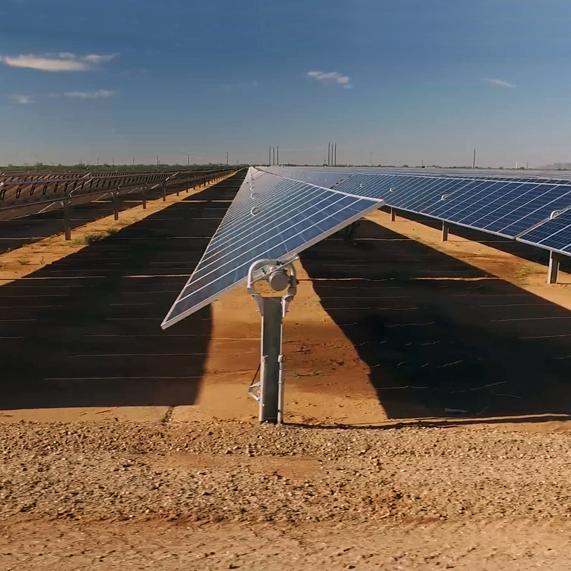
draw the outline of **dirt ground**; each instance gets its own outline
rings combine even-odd
[[[246,423],[173,422],[166,425],[119,422],[111,423],[5,424],[0,440],[4,460],[0,469],[2,530],[0,554],[3,569],[370,569],[387,568],[530,569],[534,568],[567,569],[571,563],[568,538],[571,531],[569,432],[502,432],[489,428],[322,429],[303,427],[261,427]]]
[[[259,321],[254,304],[242,287],[230,292],[189,323],[165,333],[177,348],[179,338],[193,338],[186,350],[205,346],[195,398],[181,403],[139,404],[7,407],[0,413],[0,515],[1,519],[0,568],[5,569],[409,569],[566,569],[570,568],[571,496],[569,359],[571,355],[571,275],[561,272],[558,286],[545,286],[545,267],[486,245],[455,237],[441,244],[439,231],[400,217],[394,223],[381,211],[364,222],[353,245],[335,236],[300,256],[299,291],[286,318],[284,351],[286,356],[286,427],[261,427],[256,424],[256,403],[246,395],[259,363]],[[1,258],[4,282],[13,284],[39,267],[21,269],[31,251],[21,249]],[[52,279],[67,254],[65,244],[52,240],[50,260],[30,257],[32,264],[52,262]],[[98,349],[99,361],[118,357]],[[97,233],[107,233],[107,222],[97,222]],[[164,362],[181,357],[176,349]],[[155,330],[140,329],[141,338]]]

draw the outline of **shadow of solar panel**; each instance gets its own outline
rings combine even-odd
[[[250,265],[257,260],[268,258],[284,261],[290,259],[298,253],[355,221],[368,212],[381,206],[382,202],[376,199],[361,197],[268,173],[251,168],[245,180],[191,277],[162,323],[162,327],[166,328],[210,303],[224,292],[246,279]]]

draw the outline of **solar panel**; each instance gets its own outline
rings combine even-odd
[[[427,173],[382,169],[365,172],[361,169],[338,169],[338,182],[333,185],[335,189],[361,196],[384,201],[387,206],[431,217],[470,228],[519,240],[525,235],[527,242],[542,248],[553,249],[569,255],[569,249],[561,246],[569,239],[571,232],[568,226],[558,227],[567,217],[552,222],[542,231],[550,233],[550,228],[558,228],[551,241],[546,235],[530,232],[547,222],[554,211],[564,210],[571,207],[571,180],[528,177],[521,178],[483,174],[459,175],[449,172]],[[277,168],[274,172],[304,180],[308,177],[316,177],[315,169],[297,169]],[[332,180],[331,168],[322,180],[326,182]]]
[[[163,329],[170,326],[212,302],[224,292],[245,280],[252,263],[266,257],[286,262],[298,253],[337,231],[382,205],[378,199],[362,197],[308,183],[286,178],[251,168],[235,198],[192,275],[162,323]]]
[[[531,230],[520,236],[519,239],[524,242],[536,245],[540,245],[565,254],[571,254],[571,208],[538,225]]]

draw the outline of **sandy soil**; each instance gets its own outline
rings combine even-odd
[[[276,428],[234,423],[205,423],[134,424],[125,422],[92,424],[6,425],[0,438],[3,460],[0,468],[2,532],[0,559],[3,569],[334,569],[421,568],[496,569],[567,568],[571,562],[567,543],[571,529],[569,433],[517,433],[478,428],[374,430],[330,430],[295,427]]]

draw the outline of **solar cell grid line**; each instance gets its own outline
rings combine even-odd
[[[339,182],[343,175],[339,172],[333,172],[331,173],[326,173],[314,175],[303,175],[303,173],[290,173],[292,178],[300,179],[311,184],[315,184],[321,186],[332,188]]]
[[[450,215],[446,216],[441,212],[439,212],[429,204],[425,204],[424,207],[419,207],[414,204],[404,204],[401,202],[392,200],[391,197],[387,197],[387,204],[391,203],[392,205],[417,212],[421,214],[427,214],[436,217],[444,218],[449,221],[459,223],[459,218]],[[485,181],[481,185],[479,196],[485,196],[489,187],[486,188]],[[427,202],[427,196],[420,195],[417,201],[417,203]],[[521,187],[522,183],[509,178],[510,183]],[[475,184],[476,181],[468,179],[462,179],[468,181],[468,184]],[[472,186],[472,192],[478,188],[476,187]],[[465,224],[471,227],[476,227],[472,224]],[[497,198],[501,201],[501,196]],[[533,184],[532,186],[537,186],[537,184]],[[507,235],[509,234],[501,233],[503,235]],[[551,188],[555,188],[555,186],[551,186]],[[436,203],[438,206],[438,201]],[[500,233],[496,231],[495,233]]]
[[[266,201],[271,203],[268,208],[262,207],[266,215],[263,219],[254,217],[254,222],[251,221],[246,229],[242,223],[230,236],[227,232],[227,228],[220,227],[220,232],[218,232],[216,243],[213,242],[205,254],[203,259],[203,263],[215,256],[222,250],[233,247],[234,244],[241,241],[245,235],[250,237],[254,232],[259,233],[272,228],[276,221],[285,216],[287,218],[291,212],[289,209],[292,204],[297,208],[303,208],[305,204],[310,204],[314,205],[318,199],[316,195],[321,195],[323,200],[323,191],[318,187],[310,187],[309,191],[306,186],[294,183],[289,187],[290,195],[286,200],[276,202],[273,195]],[[285,190],[282,184],[287,184],[287,181],[278,181],[274,189],[281,193]],[[300,200],[295,193],[298,189],[303,191],[303,196]],[[269,219],[274,216],[278,217]]]
[[[567,192],[561,193],[562,187],[552,187],[540,197],[522,205],[506,217],[509,222],[500,229],[501,232],[511,236],[515,236],[530,228],[539,222],[547,218],[553,211],[567,207],[570,204],[571,192]]]
[[[180,301],[184,301],[187,297],[197,294],[217,280],[230,276],[233,281],[236,277],[242,269],[243,275],[239,277],[246,277],[247,270],[253,261],[268,256],[279,258],[292,251],[292,245],[300,241],[305,243],[312,238],[315,233],[321,234],[330,219],[337,224],[340,220],[336,216],[336,206],[339,212],[345,210],[354,199],[340,198],[330,198],[330,204],[321,208],[319,212],[315,212],[310,215],[302,213],[293,217],[290,223],[283,222],[276,227],[272,235],[263,236],[244,245],[243,249],[239,247],[219,259],[216,264],[210,267],[208,272],[197,275],[193,280],[192,287],[185,289]],[[291,236],[284,232],[292,227],[296,230]],[[367,201],[367,207],[371,207],[371,203]]]
[[[423,208],[428,212],[437,217],[448,219],[453,219],[452,213],[462,209],[480,196],[480,193],[487,194],[490,188],[496,188],[506,183],[503,182],[493,182],[486,180],[473,179],[468,181],[453,193],[451,193],[442,200]]]
[[[484,187],[478,190],[470,196],[467,196],[452,208],[451,212],[445,212],[440,214],[453,219],[458,222],[463,222],[464,218],[468,217],[480,208],[485,208],[495,200],[500,198],[505,195],[506,189],[515,186],[522,186],[521,184],[505,181],[501,181]]]
[[[271,192],[266,191],[262,193],[254,200],[250,199],[248,194],[247,198],[248,202],[242,203],[242,197],[238,197],[235,212],[233,208],[227,221],[223,221],[220,226],[220,230],[219,234],[220,238],[227,237],[230,239],[235,237],[230,233],[244,231],[241,222],[244,214],[251,213],[253,208],[258,209],[263,208],[268,202],[273,200],[273,196],[277,192],[285,193],[300,187],[301,183],[291,183],[287,181],[279,181],[278,184],[270,188]],[[285,207],[296,198],[290,193],[287,198],[281,205]]]
[[[321,193],[304,192],[303,199],[296,199],[296,196],[285,205],[280,204],[276,206],[275,204],[263,211],[266,216],[262,218],[257,215],[253,216],[253,221],[245,229],[243,224],[238,228],[239,232],[228,235],[222,231],[217,237],[216,243],[212,242],[213,247],[208,249],[203,260],[203,265],[212,258],[218,257],[221,252],[234,248],[236,244],[241,244],[245,237],[253,239],[270,231],[275,227],[276,222],[284,218],[287,219],[294,212],[298,209],[302,208],[316,200],[318,206],[326,197]],[[296,188],[293,186],[291,190],[295,192]],[[318,198],[318,194],[321,194],[321,198]]]
[[[569,180],[538,177],[505,176],[495,176],[489,173],[476,174],[424,173],[419,174],[395,170],[389,171],[381,169],[375,172],[353,169],[354,175],[350,174],[335,185],[336,189],[349,191],[364,196],[382,197],[390,205],[478,229],[496,223],[497,228],[488,227],[487,231],[511,237],[515,236],[515,229],[525,231],[545,218],[552,208],[568,205],[567,187],[571,184]],[[451,200],[449,195],[445,205],[441,199],[441,194],[456,194],[455,199]],[[290,171],[300,178],[310,171]],[[560,195],[554,197],[555,188]],[[527,201],[521,205],[524,196]],[[430,183],[430,179],[440,181]]]
[[[229,212],[230,223],[225,223],[221,224],[218,236],[232,238],[236,237],[232,233],[245,231],[241,223],[245,214],[251,214],[252,208],[257,209],[265,208],[268,203],[270,203],[270,208],[275,208],[275,194],[283,193],[285,197],[280,203],[283,208],[287,207],[291,202],[295,200],[295,193],[290,192],[305,186],[301,183],[293,182],[278,179],[277,183],[271,184],[262,192],[259,193],[255,191],[256,196],[254,200],[250,199],[248,195],[246,195],[247,202],[241,203],[241,197],[237,197],[236,205],[231,208],[232,212]],[[317,192],[318,187],[310,187],[309,194]],[[253,187],[257,189],[260,187]]]
[[[393,175],[388,179],[388,183],[392,191],[386,194],[378,194],[378,191],[372,191],[367,188],[363,194],[370,196],[375,196],[384,198],[388,205],[405,209],[414,209],[416,202],[420,203],[425,202],[427,198],[436,199],[436,202],[440,201],[442,194],[446,193],[451,194],[458,191],[464,186],[472,181],[463,179],[449,178],[440,178],[417,176],[414,177]]]
[[[396,201],[401,193],[405,193],[411,191],[412,189],[419,188],[426,183],[420,177],[408,176],[390,176],[384,179],[383,188],[370,186],[362,192],[368,196],[378,196],[382,193],[386,193],[386,196],[391,196],[392,201]]]
[[[387,200],[391,206],[400,208],[408,201],[414,199],[424,199],[425,193],[435,186],[439,187],[436,193],[440,199],[441,194],[440,190],[443,186],[451,183],[448,181],[444,181],[425,180],[421,177],[405,180],[405,185],[400,185],[394,180],[390,181],[391,190],[387,195]],[[393,177],[397,179],[402,177]]]
[[[286,260],[381,205],[378,201],[351,196],[328,189],[302,183],[288,186],[288,192],[296,194],[299,203],[295,206],[285,209],[278,221],[274,217],[276,209],[263,209],[253,218],[257,218],[256,223],[265,218],[270,227],[263,235],[253,232],[249,236],[245,233],[243,242],[235,242],[232,248],[222,254],[218,260],[213,260],[206,273],[201,269],[202,259],[162,323],[162,327],[166,328],[208,304],[225,291],[245,280],[251,263],[259,259],[268,257]],[[251,224],[252,216],[247,211],[243,218],[242,224],[247,227]],[[274,192],[269,189],[277,202],[285,197],[283,191]],[[212,238],[211,244],[216,245],[218,230]],[[279,183],[280,179],[276,177],[275,186],[284,189]],[[249,193],[249,184],[239,190]]]
[[[548,216],[552,209],[547,205],[554,201],[565,205],[570,201],[564,196],[569,194],[563,186],[539,185],[531,183],[525,183],[526,190],[518,196],[510,200],[500,201],[500,207],[493,210],[493,215],[477,218],[477,225],[486,228],[490,226],[505,234],[513,237],[522,231],[527,229]]]
[[[277,184],[273,192],[264,194],[262,199],[257,198],[249,203],[246,208],[239,208],[239,211],[230,223],[220,227],[220,231],[218,235],[219,243],[236,239],[246,231],[241,223],[245,215],[251,215],[262,209],[271,212],[276,208],[276,204],[271,204],[274,198],[276,193],[288,193],[281,205],[285,210],[295,199],[295,191],[299,188],[301,188],[299,184],[291,184],[289,185]],[[256,217],[256,221],[252,226],[255,228],[260,221]]]
[[[523,183],[512,183],[506,192],[501,194],[488,204],[483,200],[483,205],[469,214],[460,221],[464,223],[481,226],[480,221],[484,221],[497,218],[503,211],[508,212],[513,209],[510,205],[514,203],[523,201],[527,195],[531,193],[541,185],[535,184],[531,185]]]
[[[339,190],[373,198],[383,197],[384,198],[389,196],[394,197],[397,192],[404,189],[412,184],[417,184],[415,177],[395,177],[391,175],[369,176],[358,174],[335,186]]]
[[[391,206],[399,208],[405,204],[409,200],[413,198],[422,198],[425,196],[425,192],[436,184],[442,184],[441,180],[436,183],[433,179],[429,180],[424,180],[420,177],[414,177],[416,178],[404,180],[405,184],[400,185],[394,180],[390,181],[391,190],[387,195],[387,200]],[[439,191],[438,196],[440,197],[441,193]],[[394,177],[397,179],[401,177]]]
[[[211,263],[217,263],[227,252],[232,251],[238,246],[240,247],[245,246],[276,231],[276,224],[285,218],[286,221],[294,217],[297,213],[299,208],[307,207],[306,205],[311,204],[311,196],[308,199],[302,202],[288,213],[287,211],[280,213],[276,213],[277,218],[273,220],[266,220],[265,223],[261,224],[256,227],[251,227],[249,232],[245,232],[241,236],[231,240],[227,240],[220,245],[216,244],[217,248],[209,250],[207,254],[204,258],[201,267],[202,270],[206,271]],[[322,198],[317,204],[317,206],[327,206],[325,198]],[[196,275],[198,276],[202,273],[198,271]],[[273,214],[268,211],[268,215]]]
[[[521,235],[517,239],[523,242],[541,246],[551,250],[567,254],[571,254],[571,205],[567,210],[554,217],[547,220]]]
[[[335,188],[342,191],[349,192],[365,196],[375,195],[376,196],[381,192],[390,190],[390,175],[383,174],[376,176],[368,176],[361,174],[355,174],[355,175],[340,182]]]
[[[424,209],[428,208],[429,206],[442,200],[442,196],[450,197],[461,191],[468,183],[462,180],[447,179],[438,180],[436,184],[427,185],[419,191],[410,191],[402,194],[396,199],[399,207],[405,209],[418,210],[422,204]]]
[[[397,200],[397,206],[401,208],[422,214],[426,214],[432,210],[441,207],[458,196],[461,196],[468,189],[474,187],[475,181],[467,181],[459,179],[447,179],[447,186],[431,185],[431,190],[426,193],[407,193],[401,200]]]
[[[256,186],[251,185],[251,176],[242,184],[232,203],[232,207],[228,209],[221,223],[219,228],[223,229],[231,225],[235,219],[240,217],[243,211],[247,209],[251,210],[253,203],[251,195],[254,190],[258,196],[262,193],[262,196],[269,186],[269,181],[265,180],[259,181],[256,182]]]
[[[526,189],[522,194],[520,199],[516,199],[513,204],[508,204],[506,209],[500,212],[490,221],[486,224],[481,224],[487,230],[500,232],[514,222],[523,218],[542,204],[547,203],[555,199],[559,194],[555,186],[539,184],[540,185],[529,184]],[[531,227],[529,224],[526,228]]]
[[[484,181],[476,179],[465,186],[461,190],[434,207],[430,208],[430,214],[436,217],[443,218],[450,220],[454,219],[453,215],[456,209],[460,208],[468,201],[474,200],[478,193],[483,192],[487,193],[492,189],[500,186],[504,184],[503,182],[492,182],[485,180]]]

